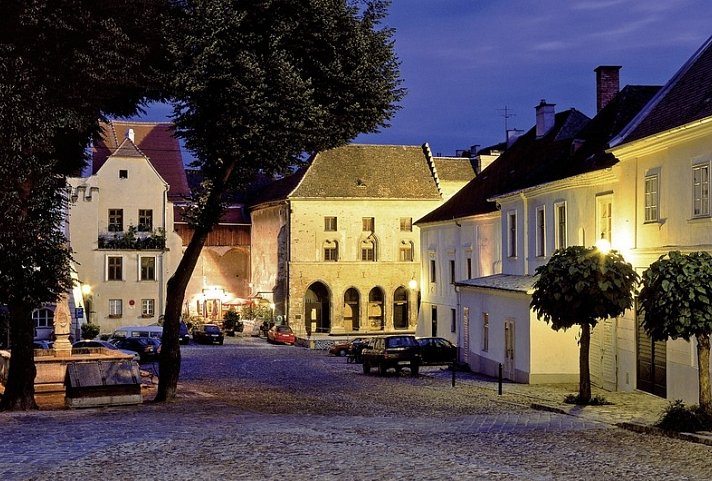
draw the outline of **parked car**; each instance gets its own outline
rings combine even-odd
[[[351,349],[352,341],[346,340],[340,340],[342,341],[337,341],[332,344],[328,352],[339,357],[342,357],[347,355]]]
[[[133,360],[140,362],[140,355],[136,351],[125,349],[120,349],[109,341],[101,340],[81,340],[72,344],[72,354],[81,354],[83,349],[92,349],[103,348],[120,352],[132,356]]]
[[[361,354],[363,350],[369,346],[373,342],[373,338],[356,338],[351,341],[351,346],[349,351],[347,355],[347,362],[354,363],[362,363],[362,358]]]
[[[150,337],[127,337],[125,338],[116,338],[111,342],[118,348],[133,351],[139,354],[140,360],[141,363],[158,361],[161,349],[161,343],[159,339]]]
[[[371,367],[378,367],[378,371],[380,375],[384,375],[389,368],[394,368],[398,373],[403,366],[408,366],[412,376],[418,376],[421,362],[420,351],[420,347],[414,336],[410,335],[393,335],[374,339],[373,344],[363,350],[361,354],[363,362],[363,370],[364,374],[369,374]]]
[[[224,334],[219,326],[215,324],[203,324],[195,328],[193,332],[193,338],[194,342],[202,344],[217,344],[222,345],[224,342]]]
[[[243,328],[242,332],[243,336],[260,336],[262,321],[255,319],[246,319],[242,320]]]
[[[133,337],[150,337],[159,339],[162,337],[163,327],[156,325],[152,325],[150,326],[123,326],[116,329],[111,336],[112,338]]]
[[[273,325],[267,332],[268,342],[275,343],[280,343],[294,345],[296,338],[290,326],[284,325]]]
[[[425,337],[423,338],[418,338],[417,341],[421,348],[421,361],[423,365],[441,365],[450,364],[456,361],[457,349],[451,342],[443,338],[437,337]]]
[[[185,322],[184,321],[180,321],[179,328],[179,343],[185,345],[189,344],[190,340],[190,336],[188,328]]]

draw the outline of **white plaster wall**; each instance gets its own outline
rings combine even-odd
[[[71,178],[69,182],[75,196],[69,210],[69,234],[79,281],[91,288],[92,306],[92,321],[99,324],[102,333],[108,333],[122,325],[144,325],[157,322],[165,307],[165,285],[168,279],[175,271],[181,256],[181,239],[173,230],[173,206],[165,197],[167,185],[145,158],[132,158],[110,157],[95,176],[87,178]],[[138,225],[138,209],[153,209],[153,229],[164,228],[166,233],[166,250],[136,250],[98,249],[98,236],[108,231],[108,211],[111,207],[124,209],[124,230],[130,225]],[[123,281],[106,281],[106,258],[109,254],[123,256]],[[156,256],[156,281],[139,281],[139,256]],[[109,318],[109,299],[122,299],[123,315],[119,318]],[[155,316],[145,318],[141,316],[141,299],[155,299]],[[128,179],[119,179],[119,170],[128,170]]]

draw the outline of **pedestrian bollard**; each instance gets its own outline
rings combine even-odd
[[[503,366],[500,362],[499,364],[498,375],[498,394],[502,396],[502,391],[503,371]]]
[[[455,387],[455,377],[456,379],[455,372],[455,363],[454,361],[451,365],[452,375],[452,387]]]

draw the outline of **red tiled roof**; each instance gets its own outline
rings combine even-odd
[[[173,201],[182,199],[190,194],[178,140],[173,135],[173,126],[169,123],[147,122],[137,122],[113,120],[107,123],[100,123],[104,133],[101,139],[95,142],[92,151],[92,172],[96,173],[110,155],[118,149],[126,136],[128,129],[134,129],[134,143],[140,150],[149,159],[156,170],[169,185],[168,199]]]

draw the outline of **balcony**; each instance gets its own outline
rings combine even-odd
[[[161,250],[165,249],[166,241],[165,231],[161,228],[155,229],[151,232],[141,231],[134,226],[129,226],[127,230],[122,232],[114,231],[99,234],[98,239],[98,249],[120,249],[143,250]]]

